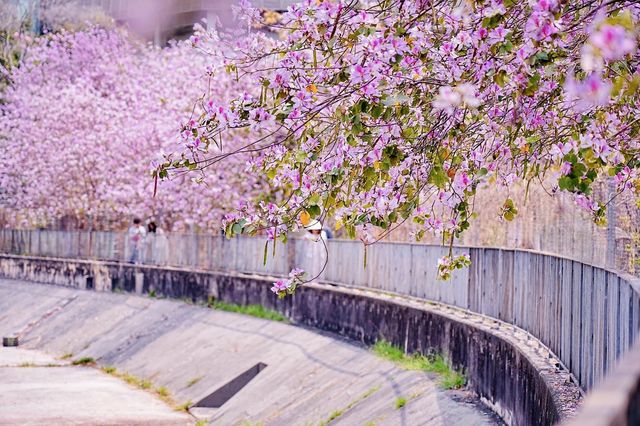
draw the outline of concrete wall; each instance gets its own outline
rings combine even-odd
[[[546,425],[553,424],[572,415],[580,398],[579,389],[571,381],[568,373],[558,368],[557,360],[536,340],[506,324],[442,305],[409,298],[394,297],[377,292],[318,284],[305,285],[292,297],[278,300],[269,290],[272,279],[247,275],[185,270],[165,267],[137,266],[108,262],[86,261],[1,255],[0,260],[0,274],[7,278],[17,278],[47,283],[106,291],[153,292],[161,296],[205,300],[210,296],[223,301],[240,304],[260,304],[283,313],[298,324],[333,333],[368,344],[382,338],[404,347],[407,352],[443,352],[456,368],[463,369],[469,380],[470,387],[509,424],[526,425]]]

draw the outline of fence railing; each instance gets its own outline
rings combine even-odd
[[[457,252],[470,254],[472,267],[456,272],[450,281],[436,280],[437,259],[448,251],[445,247],[402,243],[379,243],[368,248],[366,269],[362,243],[331,239],[327,243],[328,263],[318,280],[392,292],[442,302],[505,321],[527,331],[539,339],[556,354],[575,377],[582,388],[588,390],[605,375],[636,340],[640,326],[640,284],[636,278],[561,257],[528,251],[493,248],[454,248]],[[221,271],[228,271],[279,276],[286,275],[293,266],[301,267],[313,276],[322,269],[326,254],[323,243],[304,240],[292,240],[286,244],[268,245],[265,265],[265,240],[258,238],[239,238],[228,240],[221,236],[196,234],[190,235],[161,235],[147,236],[140,254],[141,263]],[[133,252],[126,233],[68,231],[26,231],[0,230],[0,252],[10,254],[118,261],[129,261]]]

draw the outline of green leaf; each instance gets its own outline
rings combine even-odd
[[[308,204],[311,205],[318,205],[320,202],[320,194],[313,194],[313,195],[309,197]]]
[[[320,207],[316,205],[311,205],[313,206],[309,206],[306,210],[313,219],[314,219],[320,216],[321,215],[321,211]]]
[[[371,115],[374,119],[378,119],[382,115],[384,111],[384,107],[378,104],[379,105],[375,105],[371,110]]]
[[[432,169],[429,176],[428,181],[437,187],[442,189],[446,186],[449,181],[449,179],[447,175],[440,165],[435,165]]]
[[[505,87],[504,86],[509,80],[509,78],[506,71],[505,70],[501,70],[493,76],[493,81],[501,87]]]
[[[559,179],[558,184],[560,189],[569,191],[573,189],[573,183],[571,178],[567,176],[564,176]]]
[[[233,235],[238,235],[242,233],[243,226],[239,223],[234,223],[231,228]]]
[[[523,93],[527,96],[532,96],[535,94],[539,87],[539,83],[541,78],[540,74],[537,73],[535,74],[529,78],[527,86],[524,91]]]
[[[265,243],[263,257],[263,265],[265,265],[267,264],[268,248],[269,241],[267,240]]]

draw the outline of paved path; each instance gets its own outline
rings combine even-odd
[[[189,425],[194,423],[193,417],[183,413],[176,412],[147,392],[133,388],[120,380],[105,374],[94,368],[75,366],[61,362],[50,356],[39,352],[15,348],[0,348],[0,425],[121,425]]]
[[[496,420],[466,395],[440,389],[437,377],[419,372],[403,370],[373,354],[365,348],[300,327],[210,309],[178,301],[162,300],[120,294],[96,292],[0,279],[0,336],[21,332],[21,348],[41,350],[57,358],[71,353],[73,358],[94,357],[100,365],[109,365],[150,381],[155,386],[166,386],[177,403],[197,402],[260,361],[268,366],[220,408],[207,411],[191,410],[195,415],[208,417],[214,424],[317,425],[332,418],[331,425],[426,425],[467,426],[495,424]],[[96,417],[132,413],[139,406],[138,419],[149,417],[149,424],[160,424],[160,419],[183,421],[182,417],[166,408],[150,394],[130,388],[96,369],[70,367],[34,368],[14,367],[0,370],[0,398],[10,398],[14,405],[9,406],[0,399],[0,423],[9,416],[23,424],[37,413],[55,412],[70,417],[59,423],[71,424],[72,417],[83,410],[95,412]],[[25,389],[24,396],[6,396],[7,387]],[[34,383],[43,383],[43,395],[31,398]],[[86,409],[91,401],[103,401],[99,410]],[[395,408],[399,397],[408,401],[402,409]],[[120,398],[117,390],[129,391]]]

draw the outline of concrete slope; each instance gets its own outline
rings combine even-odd
[[[180,301],[160,300],[127,295],[86,291],[0,279],[0,336],[21,333],[21,347],[41,350],[57,357],[72,353],[71,358],[94,357],[100,365],[108,365],[153,382],[154,386],[166,386],[178,403],[197,402],[260,362],[267,365],[258,375],[220,407],[206,412],[193,410],[195,414],[210,416],[213,424],[232,425],[247,422],[269,425],[316,425],[331,420],[331,424],[359,425],[371,422],[380,425],[483,425],[496,423],[494,417],[459,393],[443,391],[439,388],[436,377],[419,372],[402,370],[358,346],[299,327],[191,305]],[[396,400],[401,397],[409,400],[402,409],[396,409]]]

